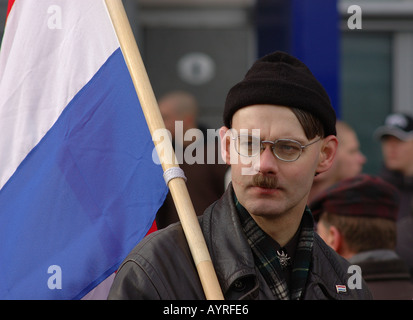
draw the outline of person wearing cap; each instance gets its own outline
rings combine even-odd
[[[381,141],[382,152],[384,164],[380,176],[385,180],[395,186],[398,190],[400,194],[400,203],[397,224],[397,241],[396,252],[405,260],[409,267],[413,277],[413,117],[405,113],[394,113],[387,116],[383,125],[376,129],[374,133],[375,138]]]
[[[413,286],[407,265],[395,252],[396,240],[396,222],[399,203],[399,196],[396,188],[379,177],[362,174],[339,182],[318,195],[310,205],[314,218],[317,222],[317,231],[326,243],[352,264],[361,268],[361,275],[366,281],[375,299],[394,299],[399,300],[404,299],[413,300]]]
[[[371,299],[371,294],[364,282],[361,289],[352,290],[347,287],[349,263],[326,244],[314,231],[312,214],[306,204],[314,176],[329,169],[333,161],[337,146],[335,126],[336,117],[327,93],[304,63],[286,53],[276,52],[265,56],[255,62],[241,81],[231,88],[227,96],[223,115],[224,125],[220,130],[222,156],[231,167],[231,182],[222,197],[206,209],[199,222],[225,299],[274,299],[278,300],[335,299]],[[205,299],[204,294],[180,224],[179,222],[148,236],[132,251],[119,268],[109,295],[109,299]]]

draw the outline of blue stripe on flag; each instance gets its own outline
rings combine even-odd
[[[144,237],[167,193],[167,188],[163,179],[161,166],[154,164],[152,158],[153,142],[121,52],[118,48],[84,88],[70,102],[54,125],[35,148],[29,154],[0,192],[0,299],[67,299],[80,298],[117,269],[120,263],[134,246]],[[49,276],[48,268],[54,264],[61,268],[62,289],[50,289],[48,285]]]

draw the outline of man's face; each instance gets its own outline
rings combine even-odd
[[[408,141],[403,141],[393,136],[386,136],[382,138],[382,148],[384,160],[386,165],[388,169],[392,170],[396,170],[401,172],[406,175],[413,176],[413,139]]]
[[[304,149],[300,157],[295,162],[285,162],[276,158],[271,149],[269,143],[265,145],[265,150],[257,157],[252,165],[256,175],[245,174],[245,168],[251,166],[240,159],[235,163],[231,163],[232,183],[238,200],[252,215],[269,217],[283,215],[292,212],[301,215],[305,207],[314,176],[320,161],[321,147],[324,142],[322,140]],[[317,138],[310,141],[306,138],[304,131],[295,115],[289,108],[270,105],[255,105],[240,109],[234,115],[232,121],[232,128],[239,134],[241,129],[247,129],[250,134],[253,129],[259,129],[261,140],[274,141],[278,139],[290,139],[295,140],[305,145],[316,140]],[[229,145],[229,138],[223,146],[230,154],[239,156],[236,152],[233,145]],[[230,160],[227,152],[226,158],[228,164]],[[222,130],[228,130],[225,126]]]
[[[353,131],[346,131],[340,139],[339,147],[337,151],[335,163],[337,164],[337,180],[340,180],[348,178],[353,177],[362,172],[363,166],[366,162],[365,156],[361,153],[360,148],[359,142],[356,135]]]

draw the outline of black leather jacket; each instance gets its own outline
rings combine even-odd
[[[206,299],[180,223],[177,223],[149,235],[138,244],[120,266],[109,294],[109,299]],[[200,219],[200,223],[220,285],[226,299],[275,299],[260,272],[255,267],[253,255],[242,230],[232,198],[233,188],[230,186],[221,199],[211,205]],[[362,289],[348,289],[347,280],[352,274],[347,273],[349,263],[337,254],[321,240],[319,236],[315,235],[312,263],[304,294],[304,299],[371,299],[371,294],[363,280]],[[337,292],[336,285],[346,285],[346,292]]]

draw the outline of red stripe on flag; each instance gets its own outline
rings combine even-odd
[[[157,226],[156,221],[155,219],[151,227],[147,233],[146,235],[148,235],[153,232],[156,231],[157,231]]]
[[[8,16],[15,1],[16,0],[9,0],[8,5],[7,12],[7,14],[6,18]]]

